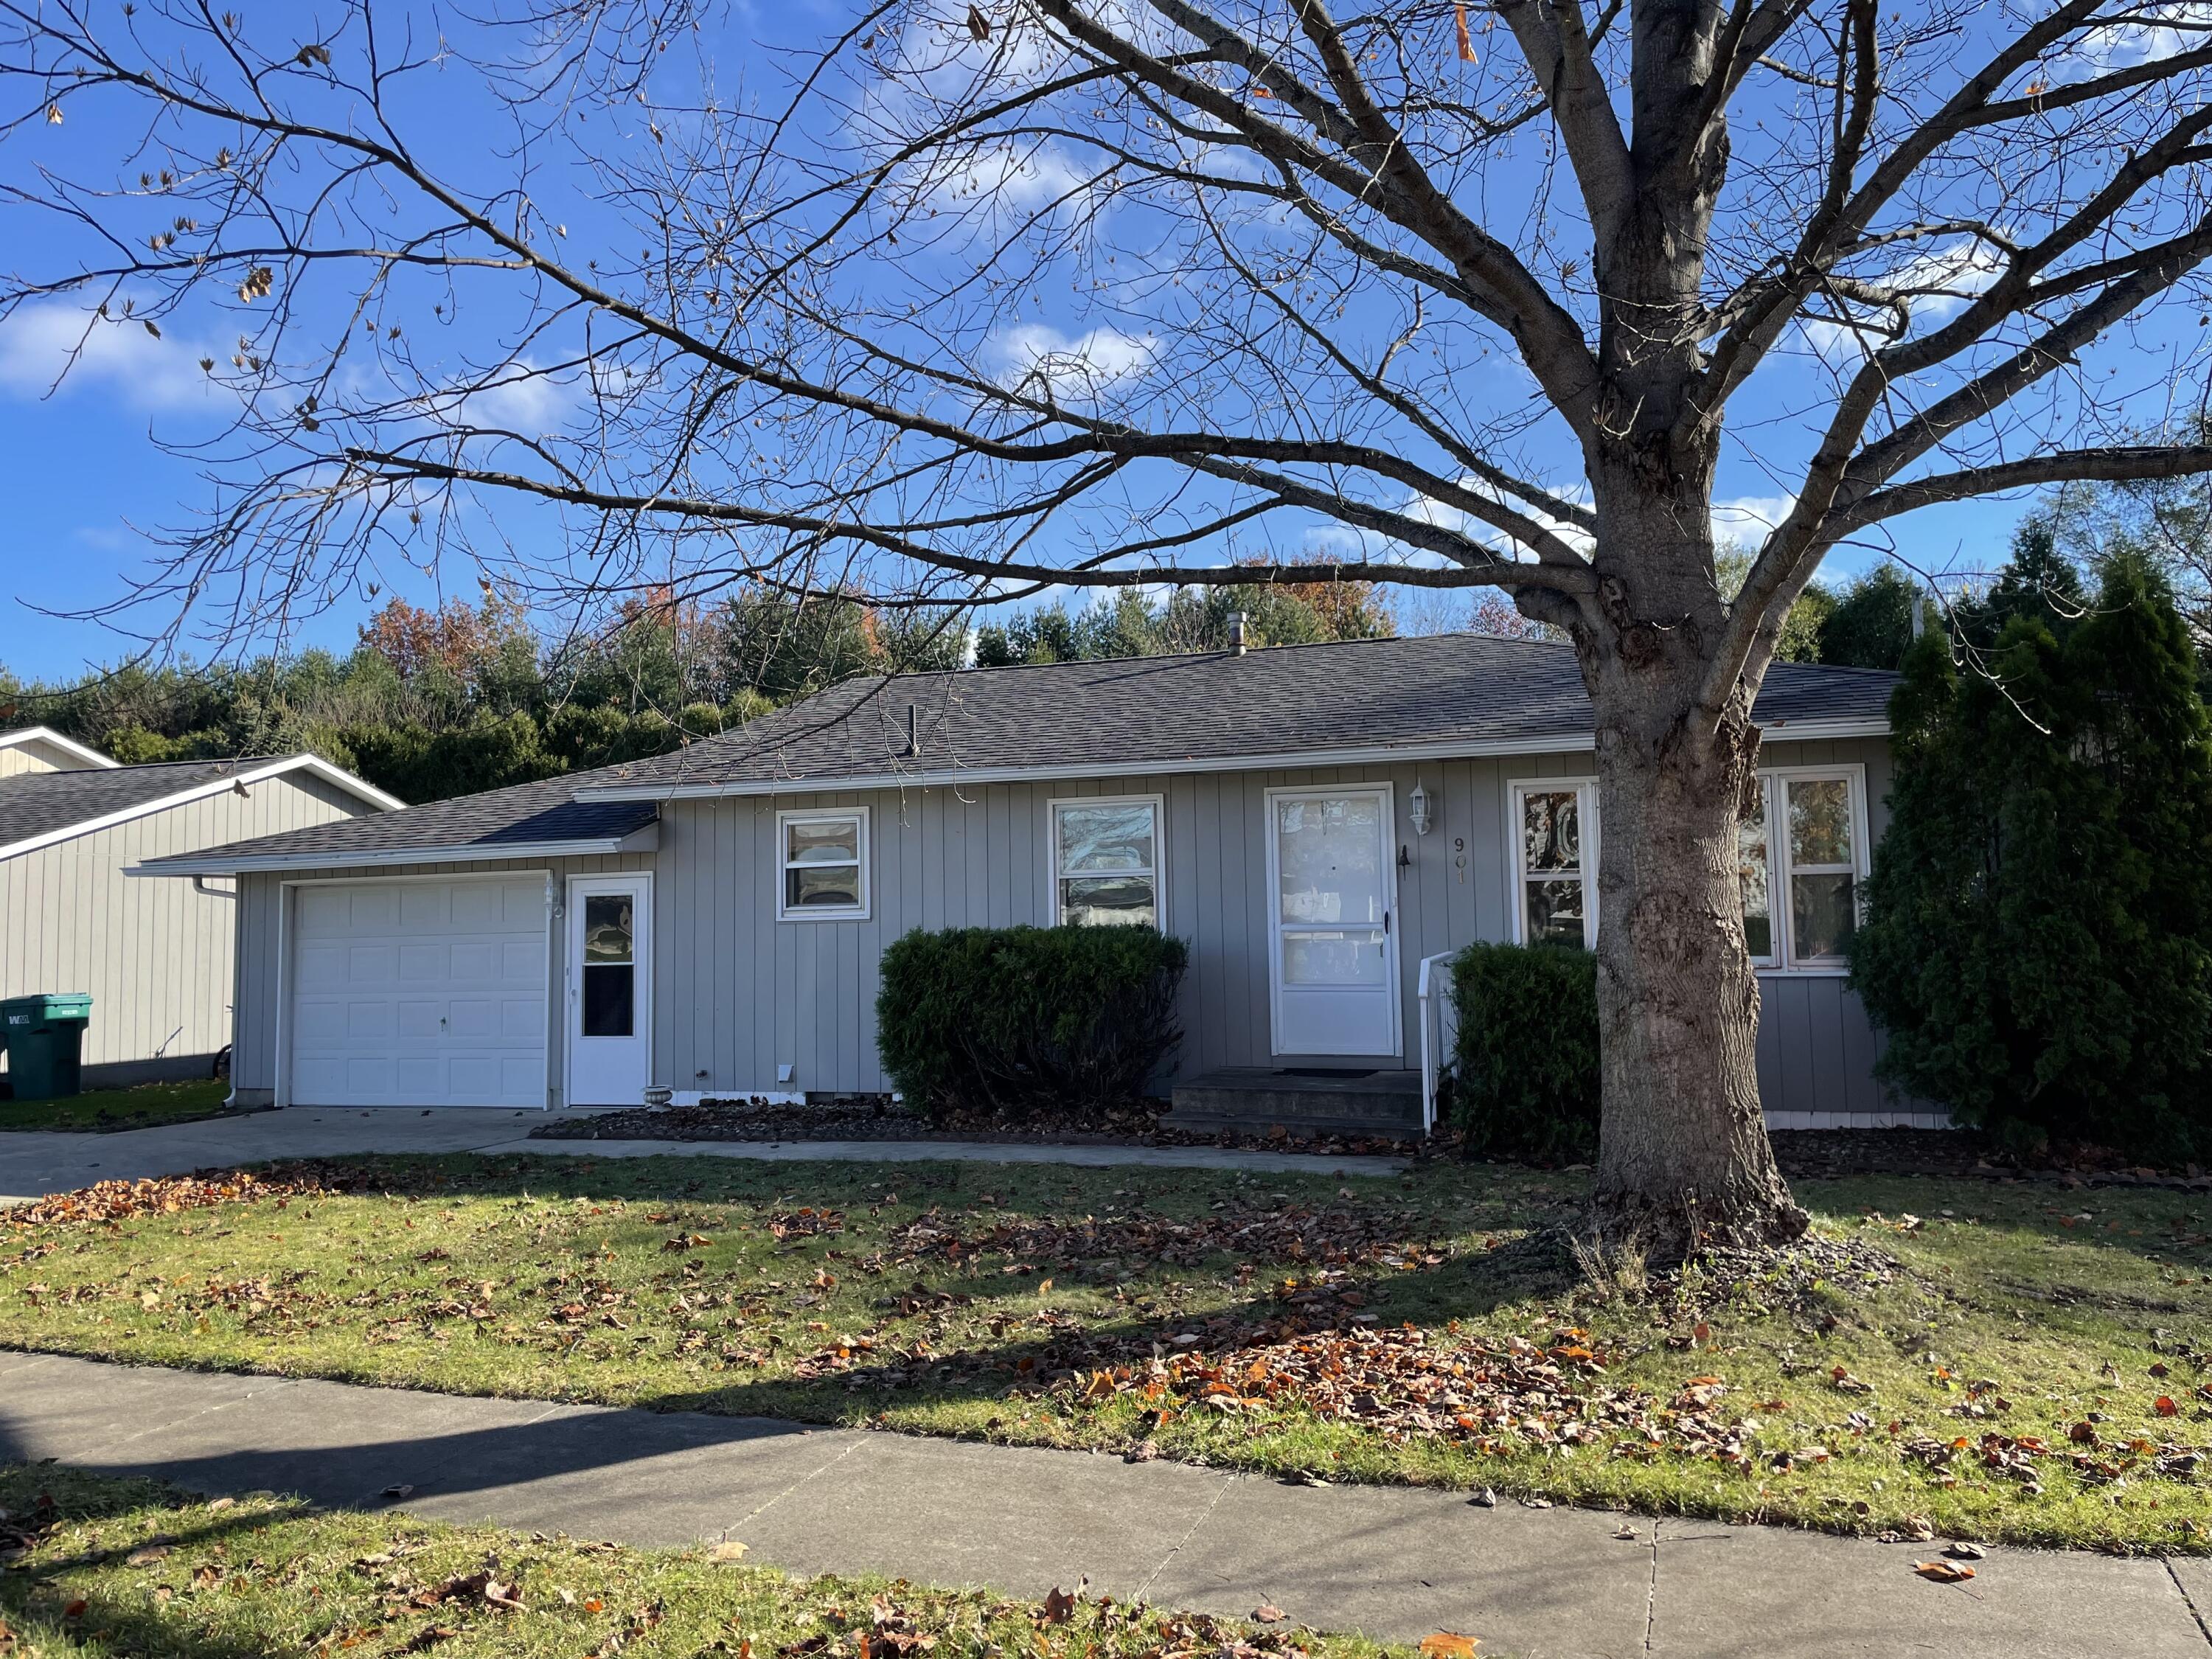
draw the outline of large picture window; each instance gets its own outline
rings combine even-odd
[[[1060,799],[1049,804],[1048,822],[1053,921],[1063,925],[1127,925],[1162,927],[1163,809],[1158,797]]]
[[[1863,769],[1855,766],[1784,768],[1761,774],[1756,805],[1738,827],[1738,866],[1748,955],[1761,968],[1826,971],[1843,968],[1856,927],[1869,850]],[[1599,839],[1593,781],[1588,780],[1526,781],[1510,785],[1515,939],[1523,943],[1550,939],[1595,947],[1597,925],[1595,875]]]
[[[778,915],[784,920],[824,920],[864,918],[868,915],[868,815],[865,809],[780,812],[777,822],[780,854]]]
[[[1518,783],[1511,786],[1516,937],[1521,943],[1554,941],[1594,948],[1595,941],[1594,786],[1588,781],[1563,780]]]

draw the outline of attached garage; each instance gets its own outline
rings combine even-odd
[[[302,1106],[471,1106],[541,1108],[546,1105],[550,900],[546,876],[531,875],[302,884],[293,889],[290,993],[282,1044],[290,1051],[289,1103]]]

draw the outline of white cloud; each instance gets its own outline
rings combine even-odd
[[[1118,384],[1146,374],[1158,356],[1158,343],[1150,337],[1137,337],[1108,326],[1096,327],[1079,336],[1068,336],[1044,324],[1025,324],[995,331],[986,345],[985,356],[998,382],[1010,390],[1042,392],[1064,404],[1094,400]]]
[[[65,301],[50,301],[21,307],[0,326],[0,390],[17,398],[40,398],[60,382],[61,389],[94,388],[137,410],[161,410],[201,407],[225,395],[199,366],[199,357],[214,355],[167,331],[157,339],[139,319],[107,320]]]
[[[1796,504],[1793,496],[1744,496],[1713,501],[1711,511],[1712,531],[1717,540],[1734,539],[1756,550],[1765,537],[1786,518]]]
[[[911,180],[916,194],[950,211],[969,205],[1027,211],[1083,197],[1093,177],[1060,149],[1049,145],[1021,148],[1007,143],[939,159],[927,172],[915,174]]]
[[[575,376],[556,378],[527,359],[507,363],[489,373],[457,380],[443,392],[425,400],[425,411],[443,426],[498,428],[531,437],[556,431],[576,406],[579,384]]]
[[[1996,281],[2004,266],[1998,250],[1978,238],[1966,238],[1917,253],[1886,271],[1850,273],[1859,280],[1889,289],[1907,307],[1912,326],[1942,325]],[[1880,349],[1893,338],[1894,318],[1887,307],[1854,304],[1845,307],[1851,319],[1805,319],[1800,328],[1814,351],[1831,361]]]
[[[2212,5],[2191,0],[2187,3],[2133,7],[2130,21],[2103,25],[2087,31],[2080,40],[2053,65],[2057,80],[2073,81],[2173,56],[2203,45],[2212,27]]]

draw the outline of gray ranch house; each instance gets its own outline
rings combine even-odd
[[[881,953],[908,929],[1070,922],[1160,926],[1189,943],[1176,1086],[1265,1075],[1355,1079],[1417,1092],[1449,1047],[1446,959],[1472,940],[1595,939],[1597,845],[1591,714],[1568,647],[1460,635],[854,679],[731,732],[653,760],[146,861],[145,874],[238,878],[234,1086],[242,1102],[320,1106],[634,1104],[654,1084],[678,1100],[886,1091],[873,1020]],[[1843,954],[1888,786],[1887,673],[1778,664],[1759,700],[1765,812],[1744,835],[1742,878],[1763,989],[1760,1085],[1778,1127],[1927,1122],[1925,1108],[1887,1097],[1871,1073],[1879,1041],[1844,981]]]

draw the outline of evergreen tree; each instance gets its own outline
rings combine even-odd
[[[1901,666],[1914,641],[1914,609],[1926,609],[1927,600],[1913,580],[1894,564],[1885,562],[1857,578],[1832,599],[1826,614],[1818,621],[1815,659],[1838,665],[1892,670]]]
[[[2064,1139],[2121,1146],[2140,1155],[2174,1161],[2212,1150],[2205,1048],[2212,1027],[2212,758],[2186,630],[2160,578],[2141,559],[2114,560],[2093,607],[2085,607],[2033,538],[1987,607],[2007,614],[1978,669],[1959,670],[1947,640],[1933,630],[1911,651],[1892,708],[1893,776],[1891,827],[1875,854],[1867,918],[1852,944],[1852,982],[1889,1041],[1879,1070],[1888,1082],[2013,1140]]]

